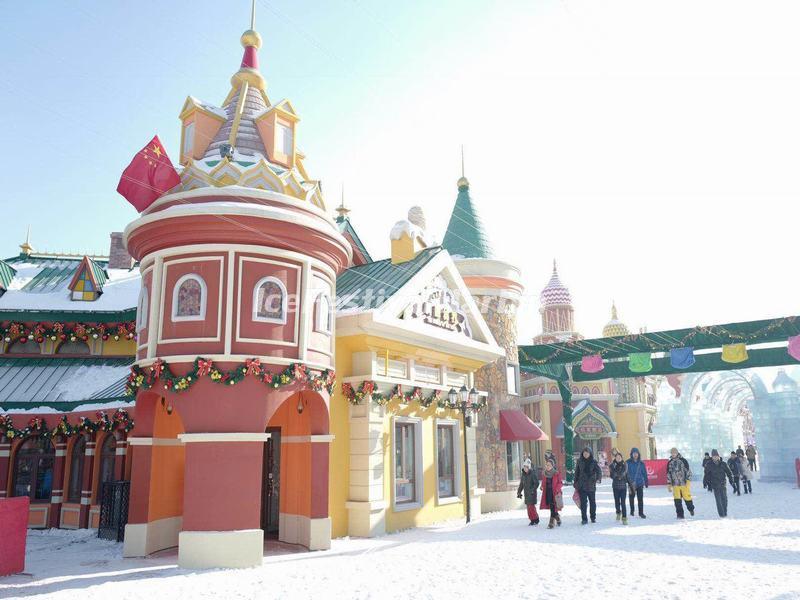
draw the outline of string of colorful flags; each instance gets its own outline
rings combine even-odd
[[[746,343],[722,344],[720,358],[724,363],[735,364],[746,362],[749,358]],[[675,369],[687,369],[693,366],[696,360],[693,347],[678,347],[669,350],[670,366]],[[633,373],[648,373],[653,369],[652,356],[651,352],[635,352],[628,355],[628,368]],[[601,372],[604,368],[604,361],[601,354],[594,354],[581,357],[581,371],[588,374]],[[794,359],[800,361],[800,335],[788,338],[787,352]]]

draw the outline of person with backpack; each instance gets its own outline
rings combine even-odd
[[[539,506],[540,510],[550,508],[550,519],[548,525],[548,529],[552,529],[555,525],[561,526],[561,519],[559,513],[559,499],[561,498],[563,485],[562,477],[556,468],[556,463],[554,458],[550,458],[545,461],[545,468],[543,472],[541,487],[542,493],[541,501]],[[560,504],[563,506],[563,499]]]
[[[527,508],[527,513],[531,526],[539,524],[539,517],[536,510],[537,494],[539,483],[535,470],[532,466],[530,458],[526,458],[523,464],[521,478],[517,492],[517,498],[523,498],[524,492],[524,502]]]
[[[643,509],[643,489],[649,487],[647,469],[644,463],[640,458],[640,454],[638,448],[631,448],[629,459],[626,461],[630,485],[629,493],[630,511],[630,515],[634,516],[634,498],[638,503],[638,516],[641,518],[646,518]]]
[[[740,479],[741,473],[739,457],[735,451],[731,451],[727,464],[732,474],[733,478],[731,482],[733,494],[741,496],[740,483]]]
[[[687,508],[691,516],[694,516],[694,504],[692,499],[690,482],[692,474],[688,461],[678,452],[677,448],[673,447],[670,451],[671,457],[668,462],[667,469],[668,490],[672,492],[676,511],[676,515],[678,519],[685,519],[682,501],[685,502]]]
[[[602,472],[598,463],[594,458],[591,448],[587,447],[582,450],[581,455],[576,464],[573,487],[578,491],[580,498],[580,504],[582,523],[584,525],[588,524],[587,511],[587,502],[589,506],[589,514],[592,523],[596,523],[596,486],[602,481]]]
[[[709,484],[713,491],[715,496],[715,500],[719,516],[723,518],[727,517],[727,502],[726,479],[733,485],[733,473],[727,464],[721,460],[720,456],[717,450],[713,449],[711,453],[712,460],[706,464],[705,471]]]
[[[622,522],[623,525],[627,525],[626,500],[627,491],[631,483],[626,462],[625,462],[621,453],[617,452],[614,456],[609,466],[609,473],[612,480],[612,488],[614,499],[617,520]]]

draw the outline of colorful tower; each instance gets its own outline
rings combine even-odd
[[[574,339],[582,339],[580,335],[575,331],[574,320],[574,311],[570,291],[560,280],[555,259],[551,276],[547,284],[540,293],[540,313],[542,321],[542,333],[534,338],[534,344],[558,342]]]
[[[189,96],[181,112],[181,184],[153,204],[124,230],[127,248],[140,265],[142,285],[139,303],[137,362],[131,384],[137,391],[131,498],[124,554],[139,557],[170,546],[179,546],[179,564],[184,567],[235,567],[261,564],[265,535],[313,549],[329,548],[331,527],[328,513],[329,399],[334,355],[332,297],[337,275],[352,260],[350,247],[325,209],[319,183],[307,175],[296,141],[298,117],[289,101],[270,102],[257,61],[261,38],[252,27],[240,37],[245,54],[221,109]]]
[[[477,430],[477,449],[478,485],[485,490],[481,503],[484,512],[509,508],[516,505],[516,483],[510,483],[518,480],[523,452],[520,442],[501,440],[500,423],[501,411],[515,411],[523,418],[519,402],[519,368],[517,346],[517,313],[523,289],[520,270],[510,263],[493,258],[491,246],[470,194],[470,183],[464,176],[462,166],[462,177],[457,181],[458,195],[442,244],[454,258],[456,265],[497,343],[505,351],[505,357],[488,364],[475,373],[475,386],[489,392],[487,410],[479,416]]]

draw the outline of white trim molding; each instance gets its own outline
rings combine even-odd
[[[203,277],[196,273],[188,273],[183,275],[175,282],[172,292],[171,321],[175,322],[198,321],[205,321],[208,295],[208,287]],[[200,306],[198,315],[187,315],[181,316],[177,314],[178,309],[179,293],[182,285],[191,280],[197,282],[200,286]]]
[[[177,438],[163,438],[141,437],[132,437],[127,439],[128,445],[131,446],[178,446],[182,445],[182,441]]]
[[[278,277],[270,275],[260,278],[254,286],[252,293],[252,320],[256,322],[260,322],[286,325],[288,318],[288,293],[286,284]],[[277,318],[269,317],[263,317],[258,315],[258,299],[260,288],[268,283],[275,283],[279,288],[281,293],[280,300],[280,312],[281,316]],[[270,303],[270,309],[273,304]]]
[[[248,530],[220,531],[180,531],[179,536],[179,545],[178,563],[179,567],[193,569],[216,568],[242,568],[260,566],[263,560],[263,553],[264,533],[262,529],[250,529]]]
[[[313,443],[331,443],[336,437],[332,434],[316,434],[318,435],[294,436],[287,436],[281,437],[281,443],[304,443],[308,442]]]
[[[179,434],[178,439],[184,443],[190,443],[209,442],[213,443],[222,442],[266,442],[272,435],[268,433],[242,432],[233,432],[231,433],[189,433]]]

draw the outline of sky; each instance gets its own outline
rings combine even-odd
[[[301,118],[296,138],[311,176],[321,179],[330,211],[338,204],[343,184],[352,222],[375,259],[389,255],[389,229],[415,204],[424,208],[430,232],[441,240],[455,200],[462,143],[471,191],[497,256],[521,267],[526,288],[520,310],[520,341],[525,342],[539,331],[538,296],[557,258],[562,281],[572,290],[577,328],[587,337],[599,336],[613,299],[629,328],[653,330],[799,314],[800,296],[794,256],[800,239],[800,36],[796,35],[800,4],[792,0],[509,0],[499,1],[257,0],[256,28],[265,40],[259,58],[271,101],[289,98]],[[122,230],[137,214],[115,191],[119,176],[137,150],[157,133],[175,161],[180,138],[178,115],[187,94],[220,105],[241,59],[240,35],[249,25],[250,0],[15,2],[0,0],[0,122],[5,140],[0,146],[1,257],[15,256],[29,226],[36,250],[107,253],[109,232]]]

